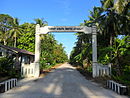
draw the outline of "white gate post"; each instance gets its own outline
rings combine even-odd
[[[40,43],[41,45],[40,36],[40,25],[38,24],[37,23],[36,28],[35,41],[35,64],[34,73],[35,77],[39,77],[40,69],[39,70],[40,62]]]
[[[97,76],[97,37],[96,30],[96,26],[92,26],[92,76],[95,77]]]

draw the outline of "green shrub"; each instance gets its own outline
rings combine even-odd
[[[13,66],[13,60],[10,58],[2,57],[4,58],[0,58],[0,72],[1,76],[5,76],[10,75],[10,72]]]
[[[13,58],[6,57],[2,57],[1,59],[0,57],[0,76],[3,77],[8,77],[6,76],[11,77],[17,77],[15,78],[20,77],[20,73],[16,72],[16,69],[13,67],[14,63]]]

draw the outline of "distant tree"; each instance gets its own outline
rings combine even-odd
[[[67,56],[62,45],[63,44],[58,44],[53,35],[51,34],[47,34],[49,35],[45,35],[41,42],[42,42],[41,45],[41,61],[40,59],[41,63],[41,68],[47,68],[58,63],[62,63],[66,61],[67,61]]]

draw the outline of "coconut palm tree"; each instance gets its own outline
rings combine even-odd
[[[120,30],[121,34],[128,35],[130,35],[130,27],[129,29],[130,25],[130,21],[129,23],[130,19],[130,1],[128,4],[128,2],[124,4],[126,6],[123,6],[123,10],[119,11],[118,15],[119,13],[119,18]]]
[[[119,34],[123,35],[127,35],[130,34],[130,30],[129,25],[130,27],[130,21],[129,23],[130,19],[130,11],[129,13],[130,7],[130,2],[127,1],[129,0],[116,0],[114,3],[114,0],[104,0],[103,5],[104,10],[109,14],[106,16],[111,15],[110,19],[111,18],[114,18],[109,20],[113,20],[114,25],[113,23],[114,32],[117,36]]]
[[[43,27],[48,25],[48,22],[43,20],[45,19],[43,18],[39,19],[41,18],[36,18],[38,19],[34,19],[35,23],[35,25],[38,24]],[[45,35],[41,35],[41,39],[44,39]]]
[[[44,26],[48,25],[47,21],[44,21],[44,18],[39,19],[41,18],[36,18],[38,19],[34,19],[35,23],[35,24],[39,24],[40,26]]]
[[[10,32],[10,36],[14,39],[14,47],[16,47],[17,43],[17,38],[21,33],[22,30],[21,29],[19,25],[19,21],[18,18],[13,18],[13,22],[11,28],[9,32]]]
[[[119,15],[115,12],[114,5],[115,4],[114,0],[103,0],[102,2],[101,0],[102,6],[102,10],[103,8],[102,14],[101,12],[102,17],[99,22],[100,26],[99,24],[100,30],[103,34],[103,36],[104,34],[106,38],[109,39],[109,45],[112,46],[114,38],[115,37],[120,33],[119,26],[119,22],[118,24],[119,20]]]

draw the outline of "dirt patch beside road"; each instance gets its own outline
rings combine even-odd
[[[92,73],[87,71],[88,70],[84,70],[84,69],[80,67],[76,67],[76,68],[86,79],[91,81],[94,82],[98,83],[99,84],[103,87],[106,88],[106,81],[111,79],[111,78],[107,76],[103,77],[98,77],[94,78],[92,77]]]
[[[53,70],[54,70],[63,64],[56,64],[56,65],[52,67],[49,69],[42,70],[40,73],[40,78],[43,78],[44,77]]]

